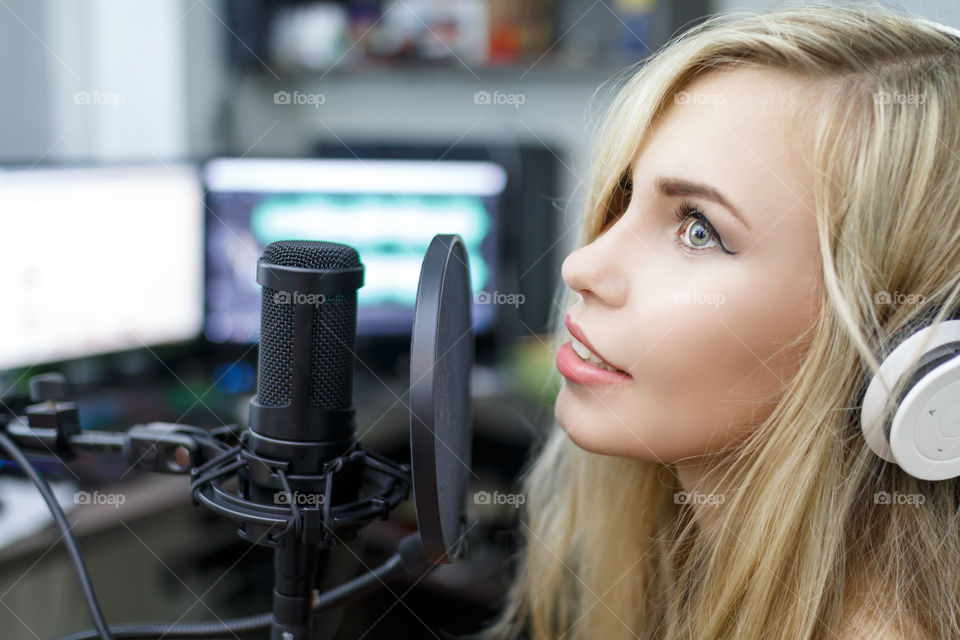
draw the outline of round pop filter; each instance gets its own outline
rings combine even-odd
[[[434,236],[423,260],[418,287],[410,353],[410,434],[412,477],[417,520],[425,554],[431,563],[448,563],[460,554],[467,518],[467,496],[470,476],[472,427],[470,378],[474,357],[474,338],[472,330],[472,293],[467,253],[462,238],[456,234],[439,234]]]

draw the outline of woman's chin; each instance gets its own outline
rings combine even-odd
[[[575,398],[563,397],[565,392],[561,391],[557,398],[554,410],[554,416],[557,422],[573,443],[582,449],[594,453],[605,455],[623,455],[622,439],[624,434],[618,432],[606,423],[610,416],[599,416],[596,408],[591,410],[584,406]]]
[[[695,453],[690,443],[676,438],[676,432],[668,433],[664,430],[632,421],[629,428],[626,422],[595,406],[583,405],[578,398],[569,396],[562,391],[558,394],[554,409],[554,416],[556,421],[573,443],[582,449],[593,453],[661,463]]]

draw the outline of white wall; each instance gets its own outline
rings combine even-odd
[[[0,7],[0,57],[4,62],[0,66],[0,85],[3,89],[0,105],[0,158],[10,161],[31,161],[45,153],[51,141],[48,123],[50,99],[47,79],[47,61],[44,46],[35,29],[42,25],[45,13],[43,4],[29,0],[6,0]]]
[[[960,4],[955,0],[875,0],[880,4],[899,7],[912,12],[953,27],[960,27]],[[714,11],[739,10],[762,10],[777,6],[788,6],[805,3],[801,0],[712,0]],[[845,4],[841,0],[833,4]],[[832,0],[820,0],[828,3]]]
[[[11,163],[116,160],[167,161],[186,157],[205,141],[198,122],[212,119],[212,103],[219,88],[210,70],[217,68],[219,52],[211,48],[219,42],[221,31],[208,5],[221,12],[219,0],[158,0],[132,3],[121,0],[9,0],[0,7],[0,54],[5,62],[0,69],[0,83],[8,89],[0,107],[0,160]],[[196,79],[205,79],[199,91]]]

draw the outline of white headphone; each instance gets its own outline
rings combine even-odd
[[[916,324],[892,338],[876,375],[871,377],[864,396],[860,415],[862,433],[871,450],[886,461],[893,462],[910,475],[923,480],[942,480],[960,476],[960,357],[960,319],[947,319],[933,326],[928,323],[932,316],[927,316],[928,321]],[[932,333],[930,340],[914,368],[907,368],[917,348]],[[909,376],[901,395],[896,399],[889,394],[905,376]],[[896,407],[891,419],[882,420],[888,403]]]

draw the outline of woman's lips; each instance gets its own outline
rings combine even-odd
[[[556,364],[558,369],[563,376],[572,382],[587,385],[596,385],[622,383],[632,380],[632,376],[626,373],[609,371],[588,363],[579,357],[574,351],[570,341],[566,341],[559,349],[556,358]]]
[[[598,358],[606,364],[615,369],[619,370],[622,368],[610,362],[599,353],[587,339],[582,329],[571,320],[569,313],[565,317],[565,324],[568,330],[573,337],[588,349]]]

